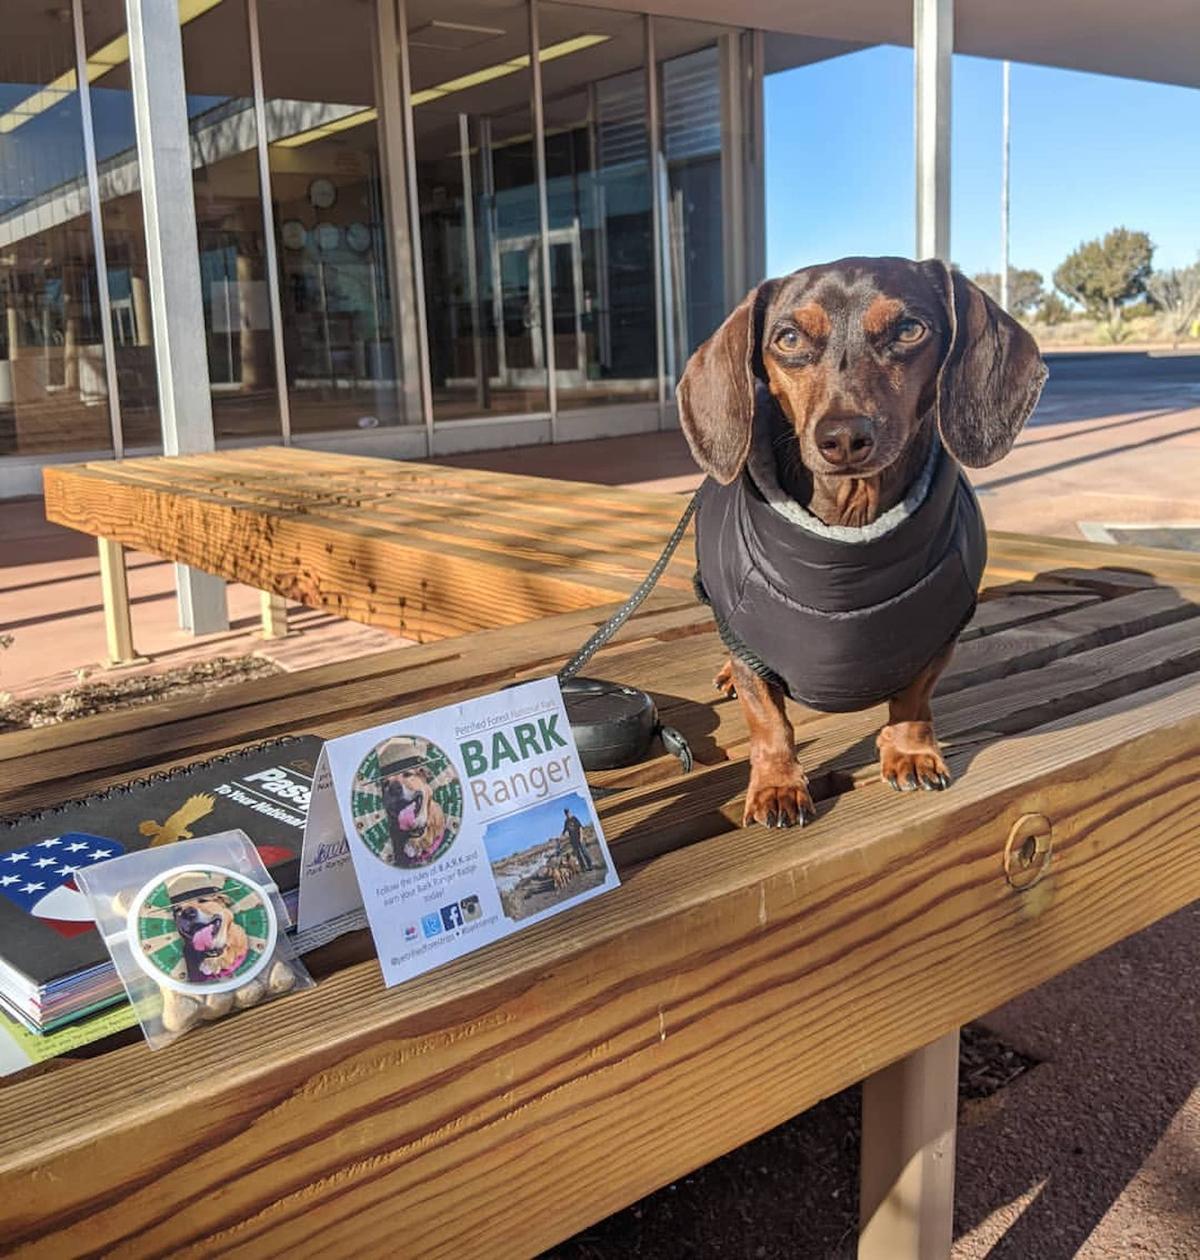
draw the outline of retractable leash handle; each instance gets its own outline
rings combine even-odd
[[[645,701],[639,714],[626,713],[592,722],[587,732],[576,731],[582,756],[585,742],[603,746],[609,765],[625,765],[637,760],[656,733],[661,738],[665,748],[678,758],[685,773],[693,768],[693,756],[685,738],[678,730],[663,725],[649,696],[626,687],[601,680],[576,678],[578,671],[618,632],[653,590],[682,539],[695,512],[703,489],[703,485],[692,497],[659,556],[641,583],[614,614],[596,630],[558,673],[557,678],[568,700],[576,693],[594,700],[598,694],[607,692],[619,701],[640,698]],[[628,759],[612,761],[617,745],[623,741],[620,728],[624,728],[628,742]]]

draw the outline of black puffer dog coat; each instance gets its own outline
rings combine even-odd
[[[709,479],[702,487],[696,516],[697,594],[711,606],[727,649],[800,702],[828,712],[853,711],[876,704],[901,691],[961,630],[973,614],[987,554],[985,529],[977,500],[961,468],[937,440],[924,469],[904,501],[865,528],[827,527],[785,494],[778,484],[770,432],[758,421],[747,467],[727,486]]]

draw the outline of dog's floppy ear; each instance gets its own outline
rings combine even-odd
[[[962,464],[976,468],[991,465],[1008,453],[1020,430],[1035,407],[1048,374],[1034,338],[973,282],[938,261],[926,265],[936,270],[950,319],[951,341],[938,373],[935,415],[944,444]]]
[[[751,439],[756,377],[762,377],[761,342],[764,313],[776,283],[766,280],[749,293],[724,322],[691,356],[676,391],[681,425],[697,464],[718,482],[726,485],[738,475],[747,457]]]

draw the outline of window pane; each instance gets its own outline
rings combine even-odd
[[[98,299],[71,25],[60,14],[33,0],[8,0],[3,9],[3,37],[0,41],[0,311],[0,453],[32,454],[60,450],[110,450],[111,435]]]
[[[538,203],[530,96],[528,13],[524,5],[485,10],[456,1],[411,0],[408,9],[417,181],[434,415],[438,420],[491,413],[544,412],[548,405]]]
[[[377,426],[420,420],[419,414],[406,416],[402,386],[404,347],[395,311],[372,49],[373,4],[333,5],[324,0],[260,0],[259,13],[274,217],[287,382],[293,433]]]
[[[669,372],[677,378],[692,351],[716,329],[726,313],[723,255],[720,56],[716,41],[724,32],[721,28],[681,20],[656,18],[654,24],[656,56],[658,60],[663,159],[666,177],[664,224],[666,276],[665,306]]]
[[[257,157],[245,0],[223,0],[183,26],[183,53],[191,143],[203,309],[215,433],[218,439],[259,435],[277,437],[280,430]]]
[[[551,287],[559,410],[591,404],[658,399],[652,210],[647,117],[644,20],[640,15],[549,3],[540,4],[540,40],[544,49],[557,50],[579,45],[576,51],[545,61],[542,67],[551,265]]]
[[[118,390],[126,449],[162,448],[142,208],[124,8],[120,0],[99,0],[84,7],[93,124],[111,305]]]

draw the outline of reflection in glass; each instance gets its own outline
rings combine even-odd
[[[648,135],[644,21],[640,15],[545,3],[540,6],[540,37],[544,47],[563,47],[580,38],[596,41],[572,55],[553,59],[542,65],[551,285],[558,405],[561,411],[588,404],[657,399],[657,368],[652,209]]]
[[[30,454],[59,450],[110,450],[111,434],[94,255],[87,201],[84,156],[71,24],[36,0],[10,0],[4,5],[0,46],[0,429],[0,453]]]
[[[400,424],[420,417],[406,417],[401,382],[403,372],[388,251],[371,35],[372,5],[331,5],[325,0],[259,0],[259,17],[286,376],[293,433]]]
[[[659,58],[662,142],[667,187],[664,226],[667,282],[665,296],[669,373],[677,380],[691,352],[716,329],[725,315],[722,203],[720,62],[715,28],[669,19],[655,20],[656,52]]]
[[[415,0],[407,5],[416,170],[434,416],[439,420],[489,413],[543,413],[548,406],[545,311],[541,279],[538,194],[530,99],[531,83],[527,10],[523,5],[488,11],[485,23],[475,7]]]
[[[257,152],[245,0],[223,0],[183,26],[183,53],[194,183],[202,299],[215,432],[217,437],[278,436],[281,430],[276,385]]]

